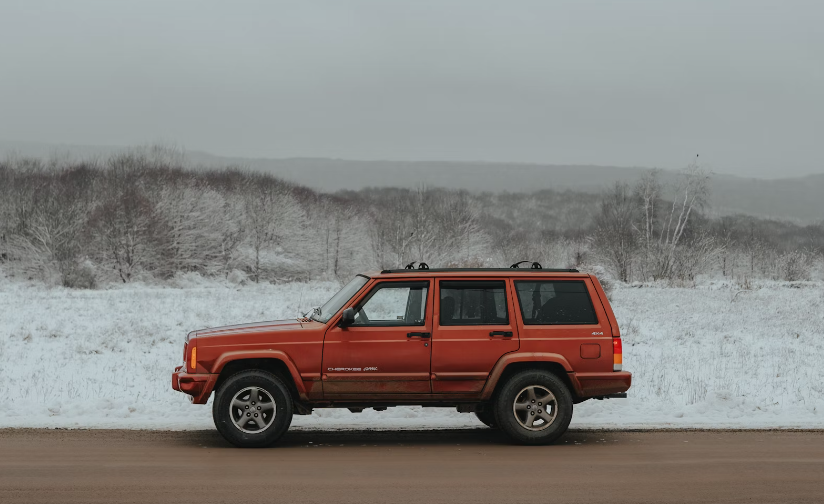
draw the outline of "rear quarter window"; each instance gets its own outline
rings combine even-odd
[[[598,324],[598,320],[585,283],[581,281],[514,281],[524,325],[587,325]]]

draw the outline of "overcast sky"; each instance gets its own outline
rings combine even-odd
[[[321,2],[137,0],[64,1],[0,0],[0,140],[129,146],[158,141],[222,155],[253,157],[333,157],[357,159],[516,161],[559,164],[590,164],[678,168],[698,153],[715,171],[770,178],[824,172],[824,2],[731,0],[569,1],[335,1]]]

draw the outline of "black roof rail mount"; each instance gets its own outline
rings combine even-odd
[[[430,269],[427,263],[424,262],[420,262],[417,269],[422,270],[426,270]],[[404,270],[415,270],[414,265],[417,261],[413,261],[405,266]],[[383,270],[386,271],[393,271],[391,270]]]
[[[527,260],[523,260],[513,264],[509,267],[512,269],[519,269],[521,264],[531,262]],[[543,269],[541,264],[536,261],[531,263],[530,269]]]

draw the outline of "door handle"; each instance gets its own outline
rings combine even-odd
[[[510,331],[492,331],[489,333],[490,337],[499,336],[508,337],[512,337],[514,332]]]
[[[431,337],[431,333],[427,332],[410,332],[406,334],[408,338],[414,337],[429,338]]]

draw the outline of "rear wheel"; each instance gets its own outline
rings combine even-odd
[[[495,420],[495,416],[493,411],[491,405],[489,405],[482,411],[478,411],[474,413],[475,415],[482,423],[491,428],[497,428]]]
[[[292,420],[293,410],[291,394],[285,384],[273,374],[260,370],[248,370],[231,376],[220,388],[216,395],[213,405],[213,420],[218,431],[231,443],[239,447],[266,447],[277,441],[287,430]]]
[[[566,432],[572,417],[573,407],[572,395],[564,383],[554,374],[539,370],[522,371],[511,377],[503,386],[495,400],[495,418],[498,426],[513,440],[519,443],[533,445],[549,444]]]

